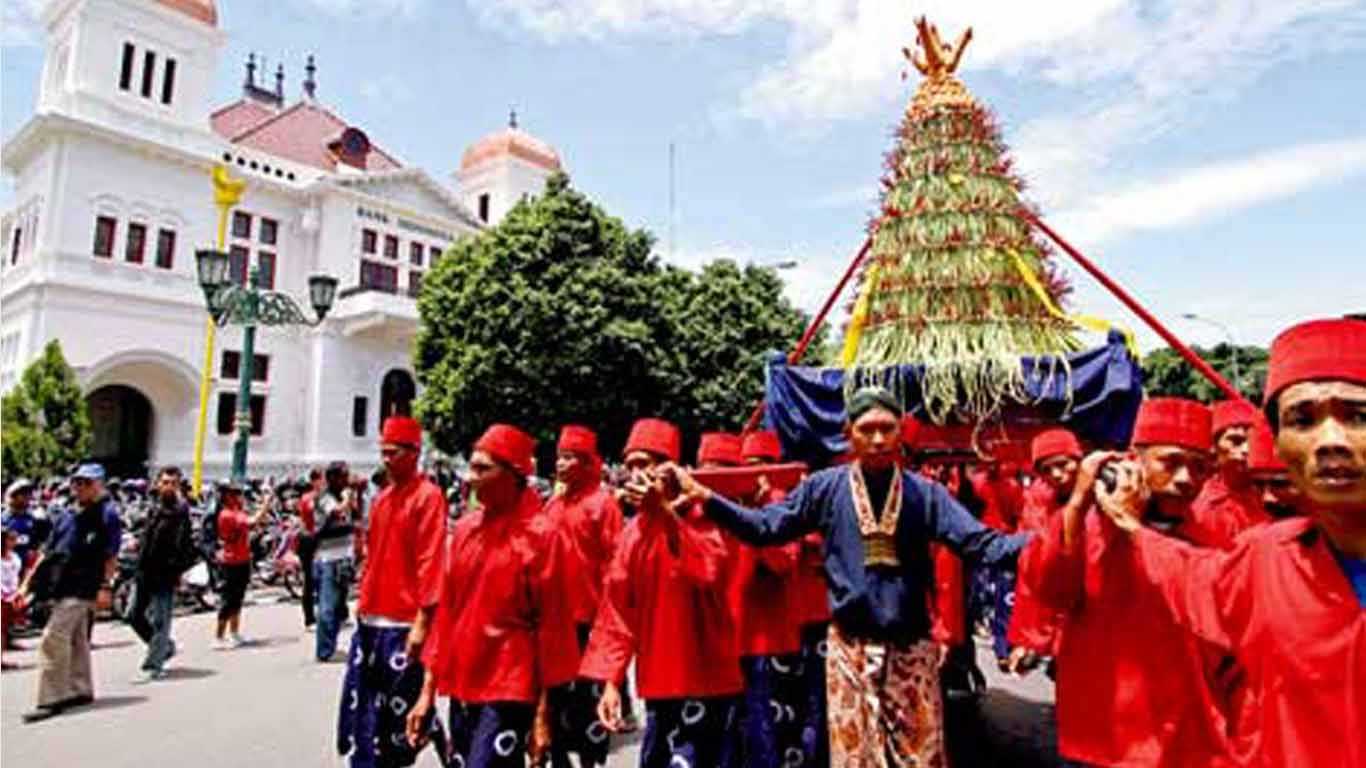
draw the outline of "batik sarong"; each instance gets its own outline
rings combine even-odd
[[[583,768],[605,765],[610,747],[609,732],[597,717],[596,711],[604,686],[598,681],[579,679],[549,691],[552,722],[551,768],[570,768],[569,753],[576,753],[579,757],[579,765]],[[582,623],[577,628],[577,637],[581,654],[586,649],[590,626]],[[622,689],[623,705],[629,700],[629,691]]]
[[[936,647],[928,640],[903,646],[887,643],[877,643],[846,637],[833,622],[828,633],[827,681],[830,737],[831,768],[944,768],[943,721]]]
[[[740,764],[748,768],[799,768],[805,765],[805,754],[802,748],[802,713],[805,695],[802,658],[800,653],[780,655],[748,656],[740,659],[745,681],[745,691],[742,698]]]
[[[449,752],[447,764],[451,768],[524,768],[526,764],[527,739],[534,717],[534,704],[522,702],[505,702],[466,704],[453,699],[450,703],[449,726]]]
[[[992,569],[994,580],[994,596],[995,604],[991,619],[994,653],[998,659],[1005,659],[1009,656],[1010,648],[1007,638],[1008,631],[1015,603],[1016,571],[1012,566]]]
[[[827,713],[826,663],[828,640],[828,622],[813,622],[802,627],[802,641],[804,702],[801,720],[803,725],[801,737],[804,760],[803,765],[809,768],[827,768],[829,764],[829,735]]]
[[[738,704],[736,697],[710,697],[691,699],[659,699],[646,701],[647,722],[640,753],[640,768],[740,768],[734,749],[737,739],[732,737],[737,721]]]
[[[404,653],[409,630],[405,627],[376,627],[360,623],[353,635],[343,684],[337,731],[337,748],[340,755],[349,755],[351,768],[402,768],[413,764],[419,751],[408,744],[405,733],[407,717],[420,695],[423,683],[423,668],[417,659],[409,660]]]

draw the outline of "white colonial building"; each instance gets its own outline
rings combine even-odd
[[[214,244],[217,226],[209,172],[221,162],[248,186],[230,217],[226,242],[237,280],[257,266],[265,283],[307,302],[307,276],[321,272],[339,277],[341,290],[327,321],[317,328],[261,329],[251,393],[253,474],[278,473],[337,458],[373,465],[378,425],[387,414],[407,411],[416,391],[410,354],[417,327],[415,294],[424,273],[453,241],[497,220],[522,196],[536,193],[561,162],[553,149],[511,125],[469,146],[449,187],[417,167],[408,166],[320,100],[311,56],[298,99],[286,99],[283,70],[259,73],[249,59],[241,98],[216,109],[211,101],[224,40],[213,0],[51,0],[42,11],[47,31],[46,59],[34,115],[2,148],[3,169],[14,181],[14,205],[3,214],[0,302],[0,387],[7,391],[50,339],[59,339],[88,396],[95,432],[94,454],[120,473],[192,459],[207,310],[196,277],[194,250]],[[208,476],[224,475],[230,460],[242,332],[230,327],[217,333],[205,455]]]

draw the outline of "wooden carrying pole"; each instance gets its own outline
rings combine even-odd
[[[813,318],[797,345],[789,355],[787,361],[789,365],[794,365],[801,361],[807,349],[827,317],[830,311],[867,255],[872,245],[872,235],[869,235],[849,265],[841,279],[820,310]],[[752,412],[744,428],[744,432],[748,433],[756,429],[761,421],[765,400],[761,398]]]
[[[1019,211],[1020,216],[1045,234],[1128,308],[1165,341],[1185,360],[1231,400],[1244,400],[1243,395],[1236,389],[1208,363],[1171,332],[1119,285],[1033,213],[1023,208]]]

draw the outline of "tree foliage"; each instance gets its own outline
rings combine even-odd
[[[551,177],[543,195],[518,203],[499,225],[458,243],[430,270],[418,301],[421,324],[415,348],[415,368],[423,388],[416,409],[439,447],[450,452],[466,450],[489,423],[514,423],[535,435],[548,455],[561,424],[582,422],[599,430],[603,450],[610,455],[621,448],[632,421],[642,415],[658,415],[677,422],[689,434],[701,429],[738,428],[762,390],[764,353],[791,345],[804,329],[805,319],[782,295],[782,284],[772,270],[719,261],[696,273],[663,264],[652,253],[653,238],[644,230],[631,230],[571,186],[563,174]]]
[[[1171,348],[1164,347],[1148,353],[1142,360],[1145,392],[1151,396],[1175,396],[1191,398],[1207,403],[1224,399],[1224,395]],[[1222,343],[1210,348],[1193,347],[1194,351],[1209,363],[1252,402],[1261,403],[1266,377],[1267,349],[1254,346],[1234,346]],[[1237,362],[1237,376],[1234,370],[1235,354]]]
[[[54,340],[47,344],[41,356],[28,366],[15,388],[0,401],[0,426],[4,434],[0,441],[0,457],[6,482],[16,477],[42,478],[65,471],[69,466],[85,457],[91,445],[91,429],[87,405],[72,368],[67,364],[58,341]]]

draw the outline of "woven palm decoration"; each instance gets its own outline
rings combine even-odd
[[[1015,175],[995,121],[954,74],[972,33],[967,29],[952,49],[941,42],[936,28],[918,19],[918,50],[902,52],[923,77],[896,133],[896,144],[886,158],[879,215],[872,221],[872,247],[859,275],[859,291],[846,337],[844,365],[855,373],[845,378],[852,387],[882,376],[891,365],[914,364],[925,366],[920,388],[925,416],[936,422],[987,422],[1009,404],[1027,401],[1020,357],[1049,355],[1065,366],[1063,355],[1077,349],[1071,323],[1057,306],[1068,289],[1052,268],[1047,247],[1018,214],[1024,182]]]

